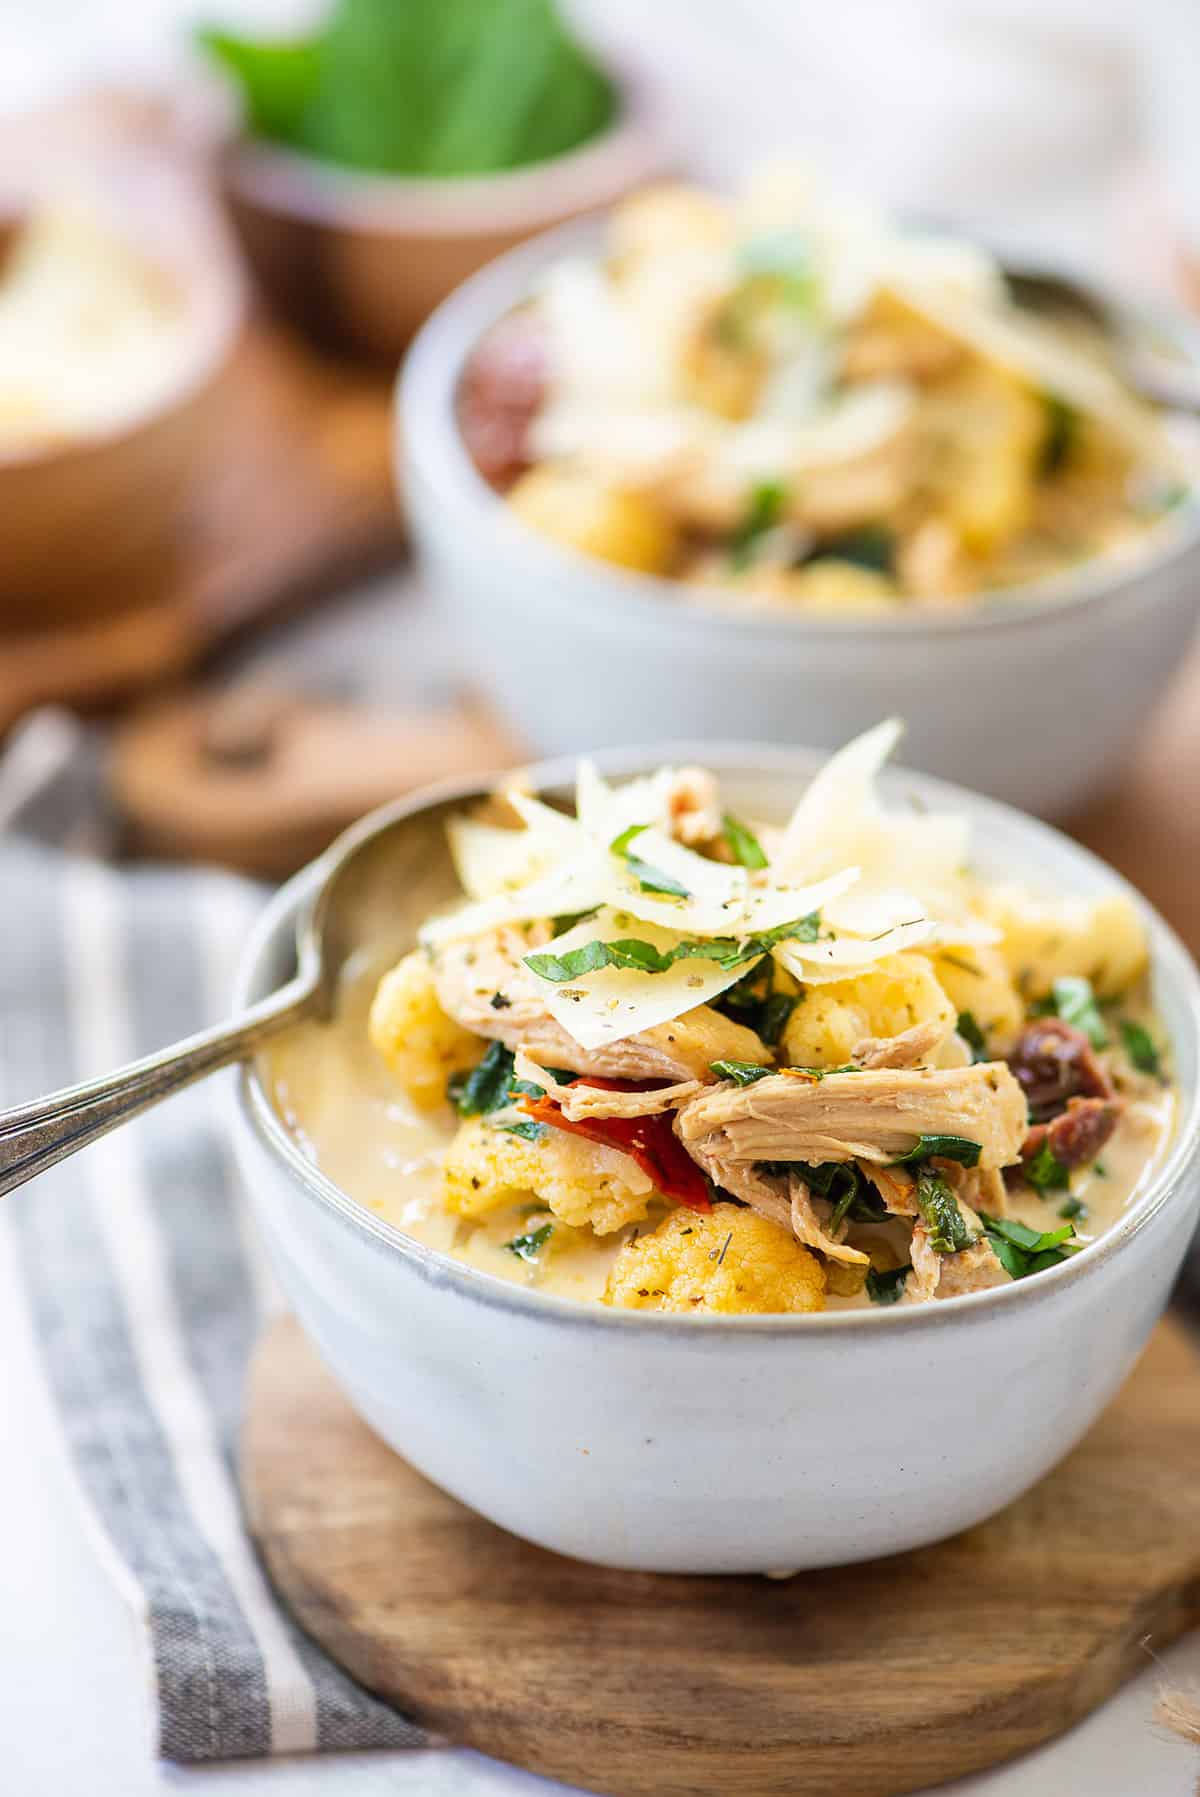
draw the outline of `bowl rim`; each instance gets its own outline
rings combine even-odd
[[[604,208],[621,192],[652,178],[667,162],[667,149],[655,124],[656,112],[648,85],[636,72],[605,65],[618,97],[613,117],[601,130],[571,149],[532,163],[488,174],[429,177],[396,175],[352,168],[243,132],[234,135],[218,154],[222,180],[242,203],[318,225],[382,236],[417,234],[442,240],[474,235],[493,239],[515,231],[543,230],[565,214]]]
[[[107,229],[143,268],[166,277],[180,293],[185,321],[179,366],[166,387],[113,421],[78,430],[31,447],[6,447],[0,441],[0,479],[18,471],[40,472],[105,453],[149,433],[199,400],[229,365],[241,339],[250,311],[249,295],[242,269],[224,242],[223,226],[208,220],[209,255],[193,261],[150,244],[129,216],[114,216],[106,209],[103,216]],[[26,195],[19,202],[0,205],[0,220],[7,224],[20,221],[36,209],[36,195]]]
[[[855,1335],[881,1330],[923,1330],[1044,1301],[1109,1264],[1166,1206],[1185,1192],[1189,1174],[1200,1173],[1200,969],[1174,931],[1136,888],[1104,860],[1054,828],[1011,806],[900,765],[887,770],[884,790],[901,786],[935,807],[968,802],[973,830],[994,818],[1069,857],[1134,903],[1148,931],[1151,973],[1177,989],[1186,1002],[1197,1078],[1177,1119],[1175,1140],[1145,1191],[1108,1230],[1078,1254],[1035,1277],[922,1305],[862,1308],[803,1314],[677,1316],[621,1309],[514,1284],[423,1244],[360,1203],[307,1158],[275,1109],[254,1061],[242,1064],[235,1089],[238,1120],[308,1198],[337,1219],[364,1242],[432,1284],[489,1308],[591,1328],[624,1328],[700,1338],[823,1331]],[[257,971],[281,926],[296,915],[320,883],[326,866],[347,847],[386,824],[449,802],[468,802],[494,789],[495,779],[484,776],[442,781],[371,811],[276,892],[256,922],[240,958],[235,981],[235,1015],[259,998]],[[659,765],[699,763],[720,774],[782,774],[806,781],[827,758],[822,751],[738,743],[679,743],[603,750],[594,759],[603,772],[620,779]],[[571,788],[578,759],[568,755],[522,767],[536,790]]]
[[[629,622],[683,620],[770,643],[814,640],[855,645],[865,637],[939,639],[1035,628],[1053,629],[1063,615],[1086,605],[1116,610],[1145,603],[1144,576],[1170,568],[1200,546],[1200,475],[1184,500],[1147,529],[1128,555],[1095,556],[1037,581],[987,590],[968,605],[843,616],[794,613],[736,602],[720,588],[687,588],[669,577],[637,573],[552,542],[523,523],[487,483],[469,456],[457,419],[457,395],[467,361],[486,333],[526,297],[532,280],[559,256],[596,246],[605,218],[592,214],[547,229],[487,263],[443,300],[418,330],[397,373],[393,402],[393,461],[398,486],[414,488],[423,483],[458,522],[468,514],[471,532],[486,548],[530,566],[533,572],[588,588],[579,601],[603,605]],[[1136,332],[1163,338],[1200,372],[1200,324],[1177,307],[1132,295],[1077,268],[982,239],[1010,275],[1069,279],[1105,314]]]

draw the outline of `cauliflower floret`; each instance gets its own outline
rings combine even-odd
[[[677,539],[674,526],[664,510],[647,495],[610,486],[586,470],[547,462],[523,474],[508,493],[508,502],[527,525],[546,537],[575,550],[636,571],[648,573],[664,573],[676,555]]]
[[[579,1228],[589,1226],[598,1234],[607,1234],[645,1217],[650,1199],[656,1195],[653,1182],[630,1156],[554,1127],[538,1140],[528,1141],[483,1120],[469,1120],[461,1126],[444,1156],[444,1198],[447,1209],[469,1217],[480,1217],[504,1205],[539,1200],[564,1222]]]
[[[932,968],[938,982],[951,1001],[957,1014],[970,1013],[986,1039],[989,1051],[999,1051],[1012,1044],[1024,1023],[1025,1011],[1000,948],[992,945],[973,945],[931,951]]]
[[[704,1214],[678,1208],[653,1231],[623,1245],[608,1278],[603,1301],[613,1306],[652,1311],[692,1313],[733,1313],[816,1312],[824,1307],[825,1275],[820,1262],[785,1229],[748,1209],[723,1201]]]
[[[1081,976],[1090,980],[1099,998],[1116,997],[1128,989],[1146,969],[1148,951],[1144,927],[1132,903],[1121,894],[1098,900],[1079,898],[1040,900],[1015,887],[999,887],[986,890],[982,899],[983,915],[1003,933],[999,948],[1020,993],[1027,1001],[1047,995],[1057,977]]]
[[[426,1108],[443,1100],[451,1073],[471,1067],[479,1060],[484,1044],[445,1013],[437,999],[432,969],[422,952],[413,951],[383,977],[373,999],[368,1020],[368,1036],[393,1075],[416,1104]]]
[[[866,1038],[894,1037],[921,1023],[937,1023],[950,1032],[956,1027],[957,1011],[936,978],[927,959],[912,952],[885,958],[869,971],[852,978],[808,987],[788,1020],[782,1043],[783,1058],[789,1066],[838,1067],[849,1061],[856,1046]]]

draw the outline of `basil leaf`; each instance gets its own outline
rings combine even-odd
[[[672,876],[653,866],[631,852],[629,844],[649,826],[634,824],[619,834],[610,845],[610,852],[624,859],[631,872],[638,880],[641,891],[683,898],[691,897],[690,891]]]
[[[335,0],[322,30],[308,40],[282,45],[211,31],[200,33],[200,42],[240,84],[253,131],[347,167],[404,175],[445,176],[480,174],[546,160],[573,148],[605,129],[617,107],[617,95],[608,75],[570,34],[551,0]]]
[[[606,943],[598,939],[561,955],[540,952],[524,957],[525,964],[540,977],[555,983],[563,983],[608,966],[624,967],[650,973],[662,973],[681,959],[708,959],[727,971],[746,961],[758,960],[778,943],[788,939],[812,942],[819,936],[820,919],[818,911],[805,917],[748,938],[684,938],[668,951],[660,951],[644,939],[628,938]]]
[[[1161,1078],[1161,1064],[1159,1052],[1152,1038],[1142,1025],[1130,1019],[1122,1019],[1119,1026],[1126,1053],[1137,1070]]]
[[[1068,976],[1055,979],[1050,996],[1034,1007],[1034,1015],[1054,1014],[1083,1032],[1096,1050],[1108,1046],[1108,1034],[1096,1002],[1091,982],[1082,977]]]
[[[518,1235],[504,1244],[505,1249],[527,1263],[536,1264],[539,1250],[544,1246],[553,1231],[554,1224],[547,1223],[531,1231]]]
[[[869,1299],[875,1304],[888,1305],[895,1303],[902,1297],[911,1267],[907,1265],[881,1272],[870,1268],[866,1274],[865,1289]]]
[[[549,1132],[548,1125],[529,1119],[508,1124],[496,1125],[497,1132],[509,1134],[529,1142],[536,1142],[545,1138]]]
[[[752,1063],[728,1060],[719,1060],[710,1064],[710,1069],[718,1078],[732,1080],[738,1087],[747,1087],[772,1074],[773,1068]]]
[[[898,1166],[915,1164],[934,1157],[953,1160],[969,1168],[977,1166],[981,1151],[980,1144],[969,1139],[951,1135],[926,1134],[922,1133],[913,1148],[891,1164]]]
[[[1068,1246],[1074,1232],[1070,1222],[1062,1229],[1041,1233],[1014,1219],[1002,1219],[980,1212],[986,1235],[998,1259],[1013,1279],[1021,1279],[1059,1264],[1080,1250],[1078,1246]]]
[[[956,1026],[957,1032],[972,1050],[975,1061],[986,1060],[988,1056],[986,1041],[982,1031],[972,1012],[965,1011],[958,1014]]]
[[[753,488],[745,516],[732,538],[730,546],[730,566],[736,570],[743,570],[753,559],[753,553],[758,540],[779,523],[786,497],[785,487],[777,482],[762,482]]]
[[[722,817],[722,834],[736,862],[746,869],[757,871],[767,867],[768,859],[757,838],[749,829],[727,811]]]
[[[939,1253],[956,1253],[972,1245],[978,1238],[968,1225],[948,1184],[938,1175],[925,1170],[918,1175],[915,1195],[918,1209],[925,1224],[930,1244]]]
[[[561,914],[554,917],[551,926],[555,937],[564,934],[581,922],[595,915],[598,907],[594,907],[590,909],[572,914]]]
[[[1069,1186],[1069,1172],[1050,1147],[1049,1142],[1045,1141],[1034,1156],[1024,1165],[1023,1172],[1027,1182],[1041,1193],[1052,1190],[1066,1190]]]

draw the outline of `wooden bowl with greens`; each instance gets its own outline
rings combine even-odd
[[[641,96],[567,32],[553,0],[338,0],[314,34],[292,41],[250,41],[216,29],[201,32],[200,45],[240,90],[244,127],[222,154],[223,184],[234,223],[258,280],[276,307],[308,331],[374,357],[395,359],[428,313],[467,276],[510,246],[556,223],[609,204],[661,170],[660,151]]]

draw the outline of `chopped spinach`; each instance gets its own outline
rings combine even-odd
[[[1108,1035],[1090,982],[1085,977],[1065,976],[1054,981],[1051,994],[1033,1007],[1033,1015],[1055,1015],[1082,1031],[1097,1050],[1108,1046]]]
[[[730,545],[730,566],[736,570],[745,569],[754,558],[754,551],[761,538],[777,525],[781,517],[786,498],[786,489],[779,482],[767,481],[758,484],[752,489],[744,518],[733,535]]]
[[[967,1167],[974,1167],[978,1164],[981,1150],[980,1144],[969,1139],[951,1135],[927,1134],[921,1133],[912,1149],[891,1164],[896,1165],[914,1165],[932,1158],[950,1159]]]
[[[719,1060],[710,1064],[711,1071],[720,1079],[730,1080],[739,1087],[750,1086],[773,1072],[772,1068],[752,1063],[729,1060]]]
[[[1020,1279],[1058,1264],[1080,1250],[1076,1247],[1067,1246],[1075,1232],[1069,1221],[1062,1229],[1040,1232],[1014,1219],[1003,1219],[980,1213],[986,1235],[999,1261],[1014,1279]]]
[[[886,1271],[878,1271],[873,1267],[869,1269],[866,1276],[865,1288],[868,1297],[874,1304],[891,1305],[898,1301],[903,1295],[908,1274],[912,1270],[908,1264]]]
[[[1054,1153],[1048,1141],[1044,1141],[1039,1149],[1023,1167],[1022,1171],[1029,1184],[1042,1193],[1053,1190],[1066,1190],[1069,1186],[1069,1171]]]
[[[1079,411],[1053,393],[1043,393],[1042,399],[1046,420],[1046,427],[1038,462],[1038,473],[1041,478],[1051,477],[1060,472],[1069,460],[1078,438],[1081,422]]]
[[[959,1013],[956,1026],[957,1032],[971,1049],[975,1061],[987,1060],[988,1056],[987,1044],[983,1033],[973,1013],[969,1010]]]
[[[884,1221],[887,1215],[886,1207],[871,1183],[853,1162],[830,1162],[817,1164],[797,1164],[791,1169],[800,1175],[813,1193],[833,1206],[828,1228],[829,1234],[834,1236],[844,1221],[866,1223]]]
[[[1071,1196],[1059,1206],[1057,1214],[1061,1217],[1072,1222],[1085,1219],[1088,1215],[1088,1207],[1079,1197]]]
[[[1147,1030],[1133,1019],[1120,1019],[1120,1030],[1126,1052],[1137,1071],[1161,1078],[1161,1063],[1159,1051]]]
[[[543,1088],[529,1081],[514,1077],[514,1054],[499,1041],[493,1041],[474,1070],[452,1074],[447,1086],[447,1097],[463,1118],[487,1115],[507,1107],[514,1095],[543,1096]],[[554,1079],[571,1082],[576,1076],[571,1070],[547,1069]],[[514,1125],[512,1133],[525,1133]]]
[[[770,960],[763,960],[712,1001],[713,1007],[732,1020],[754,1031],[768,1047],[776,1047],[800,996],[773,991],[774,969]]]
[[[743,867],[753,871],[761,870],[768,865],[768,859],[754,833],[727,811],[722,818],[722,831],[724,839],[737,863]]]
[[[809,558],[809,564],[831,559],[852,564],[874,572],[889,574],[894,568],[896,541],[894,532],[884,525],[867,525],[832,538],[825,539]]]
[[[956,1253],[972,1245],[978,1238],[965,1219],[947,1182],[938,1174],[925,1169],[918,1173],[915,1196],[918,1209],[925,1224],[930,1244],[939,1254]]]

